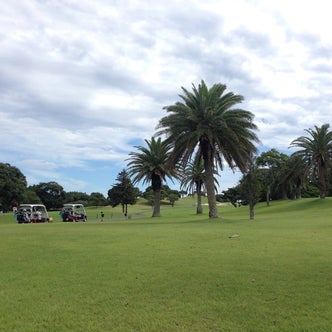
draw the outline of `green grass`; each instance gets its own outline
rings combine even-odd
[[[161,218],[149,218],[152,212],[151,207],[140,204],[129,208],[132,220],[120,220],[120,209],[104,208],[107,218],[102,224],[97,216],[101,209],[88,209],[89,223],[61,223],[57,213],[53,213],[54,223],[17,225],[10,214],[0,215],[0,331],[332,331],[332,198],[323,200],[311,199],[272,202],[270,208],[261,203],[255,208],[256,221],[249,221],[247,206],[236,209],[231,206],[220,207],[221,220],[208,220],[206,207],[202,216],[195,215],[194,199],[180,200],[174,208],[163,204]],[[240,236],[230,238],[234,233]]]

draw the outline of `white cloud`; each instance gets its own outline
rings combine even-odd
[[[210,85],[217,82],[226,83],[228,89],[246,97],[243,107],[253,112],[260,130],[258,134],[265,147],[287,150],[292,139],[304,134],[303,129],[331,122],[331,62],[332,42],[329,3],[324,0],[284,1],[240,0],[228,1],[210,0],[206,1],[190,0],[185,3],[176,0],[143,2],[131,0],[125,1],[14,1],[0,3],[0,141],[0,160],[20,167],[30,183],[56,180],[68,190],[83,188],[87,191],[106,191],[125,164],[128,153],[153,135],[159,119],[164,115],[163,106],[176,102],[182,86],[189,88],[204,78]],[[225,183],[234,176],[228,174],[221,182]]]

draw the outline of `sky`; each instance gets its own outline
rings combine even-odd
[[[258,147],[260,152],[273,148],[288,154],[295,152],[288,148],[292,140],[306,134],[305,129],[331,122],[332,82],[332,21],[330,17],[332,5],[329,0],[203,0],[93,0],[13,0],[0,2],[0,161],[18,167],[27,179],[28,185],[56,180],[66,191],[99,192],[105,194],[115,184],[118,173],[127,166],[129,153],[136,151],[135,146],[143,146],[155,134],[158,121],[167,114],[163,107],[180,101],[181,86],[189,90],[203,79],[209,87],[216,83],[226,84],[227,90],[243,96],[244,100],[240,107],[253,113],[261,143]],[[220,192],[235,185],[242,175],[225,167],[219,178]],[[170,188],[179,189],[178,184],[167,181]]]

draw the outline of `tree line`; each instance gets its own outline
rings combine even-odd
[[[21,203],[25,203],[44,204],[49,210],[62,208],[64,203],[81,203],[90,206],[101,206],[108,205],[109,203],[102,193],[96,192],[91,193],[90,195],[83,192],[75,191],[70,191],[66,192],[62,186],[56,182],[52,181],[48,182],[42,182],[38,184],[30,186],[27,186],[26,177],[18,168],[7,163],[0,163],[0,210],[5,211],[9,211],[15,206]]]
[[[26,177],[18,168],[7,163],[0,163],[0,211],[11,211],[13,207],[23,203],[44,204],[49,210],[60,209],[66,203],[79,203],[88,206],[105,206],[110,205],[114,207],[121,204],[125,217],[128,212],[128,204],[135,204],[138,198],[142,197],[146,199],[148,204],[152,204],[153,198],[151,187],[147,187],[143,193],[138,187],[134,187],[128,173],[125,169],[121,171],[116,179],[117,182],[108,191],[108,195],[106,198],[101,192],[93,192],[90,194],[78,191],[65,191],[63,187],[58,183],[54,181],[40,183],[35,185],[27,186]],[[162,185],[162,199],[169,201],[169,204],[174,205],[175,201],[180,198],[180,192],[171,189],[166,185]]]
[[[290,147],[297,149],[290,157],[273,149],[258,155],[257,145],[261,143],[256,133],[258,128],[254,122],[254,114],[237,106],[244,100],[243,96],[226,91],[226,84],[215,84],[209,88],[203,80],[198,86],[192,85],[191,92],[183,87],[179,99],[175,104],[163,107],[167,115],[160,119],[154,136],[145,140],[146,146],[136,146],[136,151],[129,153],[125,173],[127,182],[123,183],[119,173],[118,182],[108,193],[110,204],[122,205],[124,213],[127,213],[127,204],[133,204],[129,196],[119,201],[119,184],[128,188],[128,182],[132,186],[141,183],[149,186],[153,195],[153,210],[152,217],[159,217],[163,186],[167,178],[180,180],[182,189],[194,190],[197,194],[197,213],[202,213],[200,202],[202,190],[206,192],[210,218],[218,218],[217,199],[227,199],[234,203],[231,191],[238,195],[236,201],[246,201],[249,205],[252,219],[254,205],[265,196],[267,203],[273,198],[300,198],[304,190],[308,193],[317,191],[317,195],[323,199],[331,193],[332,143],[332,133],[329,129],[329,124],[324,124],[320,127],[305,129],[307,135],[299,137],[290,143]],[[235,170],[240,170],[243,175],[238,185],[219,195],[217,194],[218,176],[226,165]],[[135,189],[128,189],[134,196]],[[120,192],[125,197],[125,191]]]
[[[209,89],[203,80],[198,86],[192,85],[192,92],[182,87],[181,101],[164,108],[168,114],[159,121],[156,134],[149,140],[145,140],[147,147],[137,146],[137,151],[130,153],[128,168],[134,182],[151,183],[154,194],[154,208],[152,216],[157,218],[160,214],[160,194],[162,183],[167,177],[180,179],[182,187],[196,188],[197,196],[197,213],[201,213],[200,197],[203,187],[207,194],[210,218],[218,218],[217,199],[227,199],[234,203],[234,198],[230,194],[233,190],[237,195],[236,201],[246,201],[250,208],[250,218],[254,218],[254,205],[265,195],[268,205],[271,198],[300,198],[303,190],[315,192],[323,200],[331,191],[332,145],[332,133],[329,129],[329,124],[324,124],[320,127],[316,126],[312,129],[305,129],[307,136],[301,136],[291,142],[289,147],[298,149],[290,157],[273,149],[258,156],[257,146],[260,142],[256,134],[257,128],[253,121],[255,116],[250,112],[237,107],[243,101],[243,97],[232,92],[226,92],[226,85],[216,83]],[[216,195],[217,176],[225,166],[242,171],[243,176],[238,185],[220,195]]]

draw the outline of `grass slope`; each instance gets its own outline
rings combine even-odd
[[[118,220],[121,210],[106,208],[106,222],[97,222],[100,209],[88,209],[90,223],[62,223],[54,212],[54,223],[19,225],[14,223],[10,214],[0,215],[0,309],[0,331],[332,331],[332,267],[331,263],[332,253],[332,199],[328,198],[324,200],[314,199],[273,202],[269,208],[260,203],[256,208],[256,221],[248,221],[248,207],[235,208],[228,206],[218,208],[222,218],[218,220],[208,220],[206,207],[203,215],[197,217],[192,199],[180,200],[174,208],[162,206],[162,218],[150,218],[152,208],[141,204],[130,208],[132,220]]]

